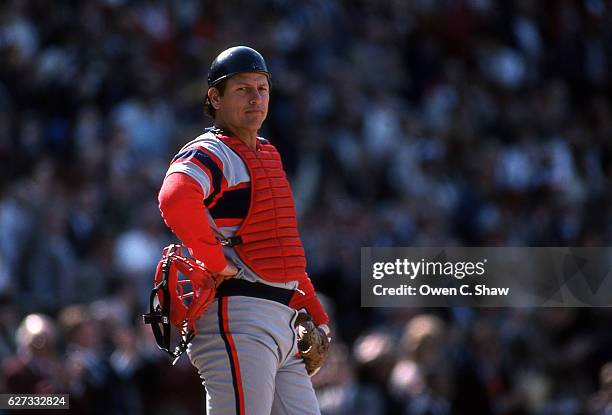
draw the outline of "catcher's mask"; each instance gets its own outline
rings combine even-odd
[[[157,266],[154,281],[154,287],[151,292],[150,299],[150,312],[143,315],[144,324],[150,324],[159,348],[174,358],[173,365],[184,352],[196,333],[196,321],[214,299],[216,290],[215,280],[202,263],[182,256],[182,245],[173,244],[164,248],[162,257]],[[171,324],[175,326],[182,339],[176,347],[171,352]],[[179,271],[184,276],[188,279],[179,279]]]

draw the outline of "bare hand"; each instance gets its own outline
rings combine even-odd
[[[227,264],[223,270],[219,272],[214,274],[214,276],[221,280],[233,277],[238,273],[238,269],[237,268],[232,262],[228,261]]]

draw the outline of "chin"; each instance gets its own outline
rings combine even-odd
[[[245,123],[245,125],[247,125],[249,129],[252,129],[259,130],[263,124],[263,123],[265,119],[263,118],[261,118],[257,120],[252,120]]]

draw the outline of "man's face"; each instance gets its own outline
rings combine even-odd
[[[267,115],[269,100],[269,88],[268,79],[264,74],[258,73],[242,73],[230,77],[226,82],[226,86],[223,96],[219,96],[217,89],[211,88],[208,93],[211,102],[216,111],[216,118],[233,131],[247,130],[251,131],[255,131],[259,130]]]

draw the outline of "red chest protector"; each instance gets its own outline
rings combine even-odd
[[[242,260],[261,277],[272,282],[283,282],[303,279],[306,268],[306,261],[303,247],[298,233],[295,206],[290,186],[283,168],[281,158],[275,147],[267,143],[259,143],[256,150],[251,149],[238,139],[219,134],[216,136],[238,154],[245,164],[251,179],[251,199],[248,214],[233,239],[240,241],[234,248]]]

